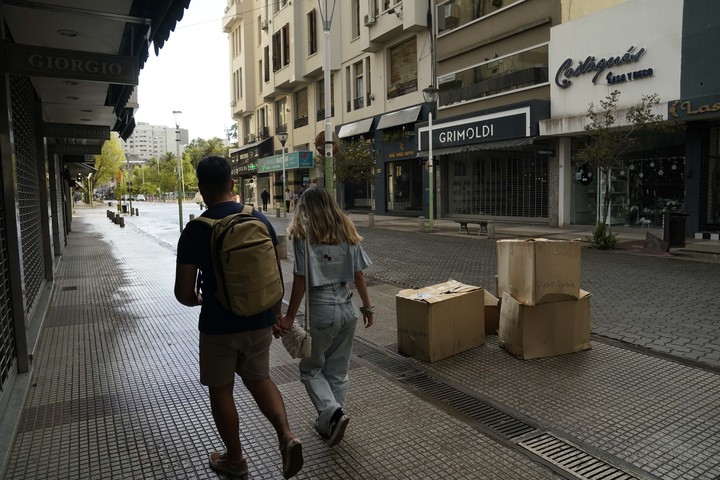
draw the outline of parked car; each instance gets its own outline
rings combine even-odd
[[[143,194],[138,194],[135,198],[135,200],[140,201],[146,201],[145,195]]]

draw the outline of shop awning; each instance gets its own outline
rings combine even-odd
[[[451,154],[472,151],[495,150],[501,150],[530,145],[534,142],[535,137],[524,137],[515,139],[503,140],[493,142],[479,143],[454,147],[440,148],[433,148],[433,156]],[[418,150],[418,156],[428,156],[428,149]]]
[[[258,147],[266,142],[272,141],[272,137],[270,137],[251,143],[242,146],[229,152],[231,156],[236,155],[254,148],[260,148]]]
[[[360,121],[343,125],[340,129],[338,135],[339,138],[344,138],[364,134],[370,131],[373,122],[373,118],[369,118]]]
[[[382,115],[377,127],[378,130],[416,122],[422,106],[414,106],[402,110]]]

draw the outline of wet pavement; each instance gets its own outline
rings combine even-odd
[[[284,395],[292,426],[304,441],[306,464],[297,478],[469,478],[623,478],[716,479],[720,475],[720,307],[716,297],[720,267],[708,252],[706,262],[693,256],[687,260],[582,249],[582,288],[592,292],[593,349],[580,353],[529,361],[516,360],[498,347],[496,336],[488,336],[484,345],[431,364],[398,355],[394,296],[401,288],[425,286],[452,278],[494,290],[496,267],[494,240],[458,232],[454,223],[438,221],[435,234],[418,232],[417,219],[375,218],[375,228],[368,227],[367,215],[353,215],[374,264],[368,272],[378,324],[357,332],[348,408],[352,419],[343,444],[330,450],[314,432],[312,407],[298,378],[297,365],[276,341],[271,352],[272,375]],[[53,295],[34,363],[29,392],[19,416],[15,440],[4,478],[219,478],[207,465],[207,453],[222,446],[212,424],[206,390],[197,381],[197,309],[180,306],[172,296],[178,206],[146,206],[121,229],[107,220],[104,208],[78,208],[65,252],[57,269]],[[242,410],[242,435],[252,478],[283,478],[273,432],[242,385],[235,386],[236,401]],[[498,236],[583,235],[582,229],[544,231],[538,227],[497,226]],[[280,232],[290,219],[269,216]],[[291,277],[292,254],[283,264],[287,283]]]

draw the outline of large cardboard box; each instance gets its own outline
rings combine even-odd
[[[502,293],[508,293],[517,301],[526,305],[534,305],[580,298],[580,254],[581,246],[579,241],[564,241],[540,239],[530,240],[498,240],[497,245],[498,273],[498,295],[502,298]]]
[[[486,290],[484,292],[484,317],[485,331],[486,335],[497,335],[499,326],[500,300],[492,294]]]
[[[481,287],[466,285],[452,279],[444,283],[419,289],[409,289],[400,291],[396,297],[398,352],[428,362],[434,362],[483,344],[485,340],[484,315],[484,293]]]
[[[505,292],[501,301],[499,335],[499,345],[513,355],[523,359],[539,358],[575,352],[591,348],[590,339],[590,293],[582,290],[579,299],[530,306],[522,304]]]

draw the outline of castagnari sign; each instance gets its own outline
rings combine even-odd
[[[636,49],[636,46],[631,46],[624,54],[620,55],[605,57],[596,60],[596,56],[587,56],[585,60],[579,62],[573,68],[574,62],[572,58],[567,58],[559,68],[556,73],[555,78],[555,84],[562,89],[570,87],[573,83],[572,78],[576,78],[589,73],[596,73],[592,78],[592,84],[597,84],[599,79],[606,69],[639,62],[646,50],[645,48]],[[609,86],[617,84],[649,77],[653,76],[654,72],[652,68],[646,68],[617,74],[610,71],[604,76]]]
[[[5,42],[3,46],[5,53],[8,73],[51,77],[134,85],[138,84],[139,67],[137,58],[129,56],[111,55],[15,44]]]

